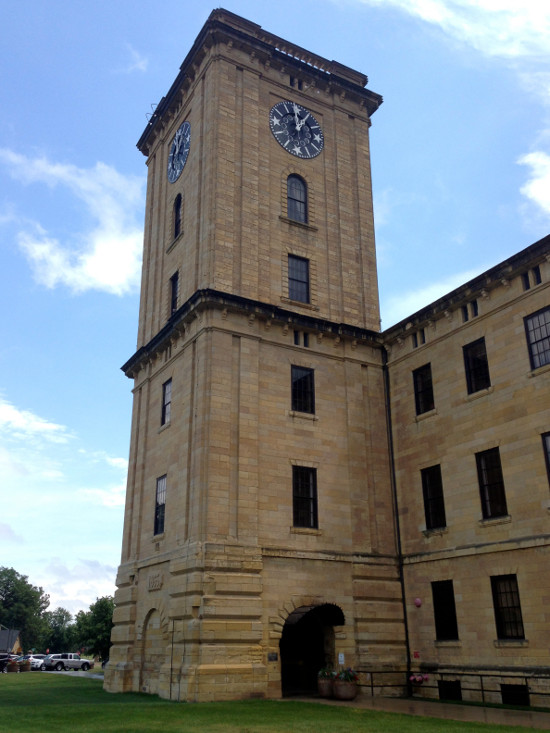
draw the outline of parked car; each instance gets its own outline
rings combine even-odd
[[[7,666],[11,658],[9,655],[0,655],[0,673],[7,673]]]
[[[42,661],[41,670],[54,670],[59,671],[72,669],[86,671],[94,666],[94,662],[91,660],[81,658],[79,654],[75,653],[64,653],[60,654],[48,654]]]
[[[25,661],[29,660],[31,665],[31,670],[40,670],[44,660],[46,656],[45,654],[29,654],[21,657],[19,661]]]

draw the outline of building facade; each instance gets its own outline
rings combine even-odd
[[[550,449],[548,316],[549,242],[545,240],[388,331],[380,333],[368,132],[381,97],[366,88],[366,76],[298,47],[225,10],[213,11],[137,144],[149,165],[138,348],[123,368],[135,385],[126,509],[110,661],[104,684],[109,691],[147,691],[175,700],[219,700],[314,691],[320,667],[355,666],[370,692],[403,693],[415,673],[428,675],[422,694],[452,693],[465,674],[510,667],[517,678],[526,667],[543,666],[541,641],[549,648],[543,592],[530,608],[536,620],[528,622],[522,588],[543,580],[548,516],[548,476],[544,461]],[[501,637],[492,647],[487,596],[521,596],[524,637]],[[477,474],[484,482],[476,508],[472,498]],[[533,349],[542,364],[528,366]],[[449,620],[455,608],[457,633]]]

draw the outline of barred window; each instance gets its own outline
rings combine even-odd
[[[303,223],[307,223],[308,219],[307,200],[307,186],[304,180],[300,176],[292,174],[287,178],[287,214],[290,219]]]
[[[177,270],[170,279],[170,315],[173,315],[178,308],[179,281],[179,273]]]
[[[173,212],[173,228],[174,240],[179,236],[181,232],[182,216],[182,195],[178,194],[175,199],[174,203]]]
[[[434,409],[434,402],[432,376],[430,363],[423,366],[413,371],[413,379],[416,413],[418,415]]]
[[[314,369],[296,366],[291,366],[291,409],[294,411],[313,414],[315,413]]]
[[[315,468],[300,466],[292,466],[293,492],[293,527],[314,528],[318,528],[317,493],[317,477]]]
[[[531,366],[532,370],[550,363],[550,306],[525,318],[525,326],[530,359]]]
[[[489,369],[484,338],[481,338],[463,347],[464,358],[468,395],[483,389],[490,387],[490,380]]]
[[[517,579],[515,573],[510,575],[492,576],[491,581],[497,636],[500,639],[521,639],[525,638],[522,617]]]
[[[164,532],[165,520],[166,493],[167,485],[167,475],[157,478],[156,489],[155,509],[154,522],[154,535],[162,534]]]
[[[499,448],[494,448],[476,454],[477,468],[483,519],[487,519],[507,515],[507,508]]]
[[[310,303],[310,288],[309,263],[308,259],[292,255],[288,255],[288,275],[289,299],[306,303]]]
[[[161,425],[164,425],[170,422],[171,418],[171,405],[172,383],[172,379],[168,379],[162,386],[162,402],[161,421]]]
[[[428,530],[446,527],[446,520],[443,491],[441,471],[440,465],[435,465],[421,470],[422,483],[426,526]]]

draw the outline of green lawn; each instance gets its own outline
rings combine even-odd
[[[344,733],[368,731],[372,733],[442,733],[487,733],[491,731],[502,733],[525,733],[525,728],[466,723],[385,713],[369,710],[294,701],[272,701],[254,700],[241,702],[188,704],[165,701],[153,696],[137,694],[112,695],[103,691],[101,680],[81,677],[33,672],[24,674],[0,674],[0,730],[12,733],[44,733],[52,731],[78,733],[142,733],[158,731],[164,733]]]

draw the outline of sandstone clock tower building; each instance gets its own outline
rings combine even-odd
[[[223,9],[213,11],[139,141],[138,148],[147,157],[148,177],[142,286],[137,349],[123,369],[134,382],[134,404],[124,532],[110,660],[104,685],[111,691],[145,691],[175,700],[199,701],[283,695],[313,690],[321,666],[354,665],[367,677],[372,669],[389,675],[405,666],[405,635],[394,525],[375,256],[369,146],[369,120],[383,100],[367,88],[365,75],[304,50]]]

